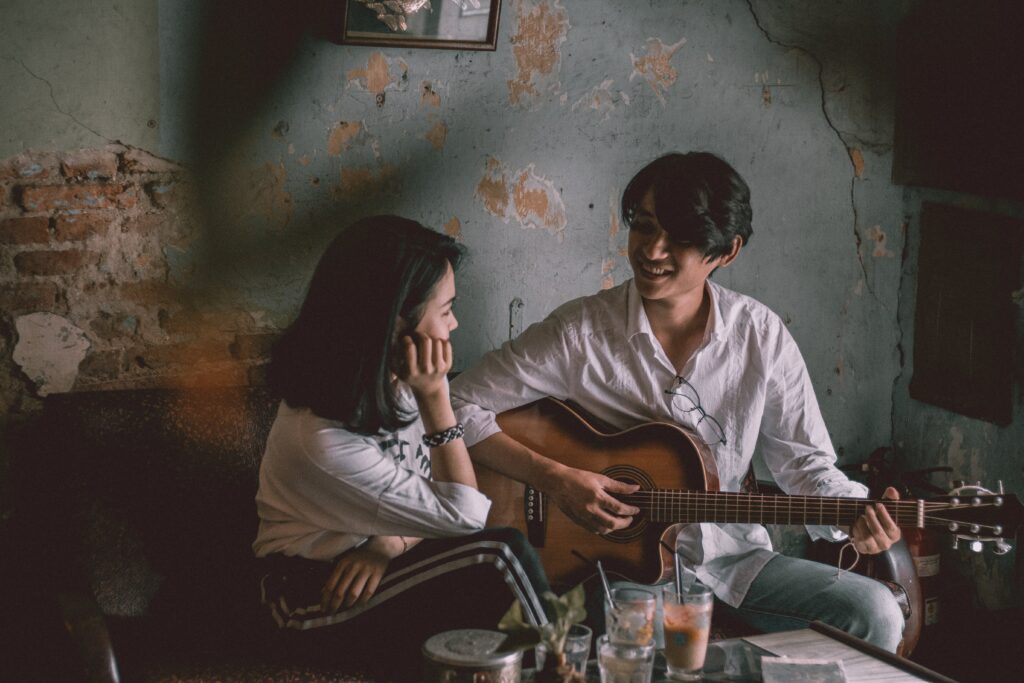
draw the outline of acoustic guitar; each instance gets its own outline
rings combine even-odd
[[[481,467],[478,472],[480,487],[493,501],[488,526],[511,526],[521,529],[538,550],[551,582],[570,585],[592,574],[594,569],[572,551],[592,561],[600,560],[605,569],[641,583],[655,583],[672,579],[675,560],[661,542],[673,548],[679,525],[699,522],[850,526],[869,505],[882,502],[898,525],[944,529],[972,543],[995,542],[999,553],[1009,547],[1004,539],[1012,538],[1022,517],[1022,506],[1016,497],[979,488],[927,500],[877,500],[720,492],[717,471],[710,450],[694,432],[672,423],[652,422],[621,431],[607,428],[578,408],[550,397],[497,415],[502,431],[526,446],[565,465],[601,473],[609,477],[641,486],[636,493],[617,497],[642,510],[628,528],[601,536],[583,531],[542,492]]]

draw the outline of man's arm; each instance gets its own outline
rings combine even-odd
[[[638,487],[623,484],[599,474],[565,466],[520,444],[501,431],[495,420],[495,413],[521,406],[546,396],[564,399],[572,395],[570,379],[579,374],[573,363],[579,360],[580,354],[569,327],[555,312],[544,321],[532,325],[517,338],[483,356],[479,363],[454,379],[451,388],[457,418],[466,427],[466,440],[473,460],[515,480],[526,483],[549,495],[568,516],[590,532],[604,533],[626,527],[639,510],[615,499],[611,493],[632,493]]]
[[[835,466],[836,458],[802,356],[788,331],[783,327],[780,331],[776,353],[776,363],[768,386],[760,440],[765,463],[785,493],[821,496],[864,497],[868,491],[863,485],[852,481]],[[851,539],[858,551],[865,554],[875,554],[886,550],[901,538],[901,531],[880,503],[875,508],[869,507],[851,528]],[[836,540],[837,535],[809,527],[812,537],[822,537]],[[890,487],[884,494],[885,498],[898,499],[898,493]]]
[[[613,494],[627,494],[635,491],[640,487],[623,483],[597,473],[566,466],[546,457],[519,443],[503,432],[497,432],[469,448],[473,460],[515,480],[527,483],[550,496],[564,513],[586,530],[595,533],[606,533],[627,527],[639,510],[616,499]]]

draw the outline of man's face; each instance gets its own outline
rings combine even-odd
[[[629,227],[628,252],[638,291],[645,300],[672,303],[685,298],[696,290],[700,290],[711,272],[721,264],[732,260],[724,256],[706,260],[701,250],[691,244],[674,243],[656,218],[653,190],[649,190],[640,202],[635,216]]]

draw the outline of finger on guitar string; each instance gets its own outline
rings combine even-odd
[[[636,490],[636,486],[618,482],[598,473],[571,467],[563,467],[551,494],[560,508],[568,517],[588,531],[608,532],[626,528],[632,521],[631,515],[634,508],[615,499],[612,493],[628,493]]]
[[[876,504],[878,519],[885,535],[892,544],[899,541],[902,535],[900,528],[892,518],[887,507],[883,504]],[[888,487],[883,494],[883,499],[894,500],[899,500],[899,493],[894,487]]]

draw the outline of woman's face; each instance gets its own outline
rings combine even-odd
[[[423,308],[423,315],[415,330],[418,334],[437,339],[449,339],[451,332],[459,326],[452,308],[456,297],[454,273],[451,265],[447,263],[445,273],[434,287]]]

